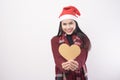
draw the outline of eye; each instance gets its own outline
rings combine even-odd
[[[67,23],[63,23],[63,25],[67,25]]]
[[[71,25],[74,23],[72,22],[68,23]]]

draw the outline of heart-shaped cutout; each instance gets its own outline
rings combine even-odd
[[[61,56],[62,56],[67,60],[72,60],[76,58],[76,57],[80,55],[81,51],[80,47],[79,46],[74,44],[70,46],[64,43],[60,45],[59,48],[59,52]]]

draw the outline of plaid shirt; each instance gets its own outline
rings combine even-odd
[[[73,71],[75,72],[69,71],[64,73],[60,73],[56,74],[55,80],[88,80],[87,71],[85,65],[80,69],[82,70]],[[84,71],[84,69],[85,69],[85,70]]]
[[[66,61],[60,54],[58,50],[60,44],[64,43],[69,44],[66,38],[66,36],[64,33],[63,35],[59,37],[57,36],[56,36],[51,39],[51,43],[53,54],[54,59],[56,67],[55,66],[56,75],[55,80],[85,80],[89,79],[87,77],[87,69],[85,64],[87,57],[88,53],[88,49],[87,48],[89,47],[90,42],[87,40],[85,41],[87,41],[87,45],[86,46],[89,46],[86,48],[86,49],[84,48],[81,49],[81,54],[75,59],[79,64],[79,69],[75,71],[66,71],[62,68],[61,64],[64,62],[66,62]],[[74,44],[78,45],[79,47],[82,43],[82,42],[80,38],[78,36],[74,35],[73,34],[72,38],[74,42]]]

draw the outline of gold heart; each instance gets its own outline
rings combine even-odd
[[[59,51],[60,55],[64,57],[66,60],[70,60],[74,59],[78,56],[80,55],[81,51],[80,47],[79,46],[74,44],[70,46],[64,43],[59,46]]]

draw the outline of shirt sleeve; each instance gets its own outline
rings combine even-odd
[[[58,50],[59,46],[59,37],[53,37],[51,40],[52,54],[53,52],[54,61],[57,68],[58,68],[63,72],[65,72],[65,70],[63,69],[61,64],[66,61],[60,54]]]
[[[90,43],[89,39],[86,38],[85,40],[86,42],[85,48],[82,48],[81,51],[80,55],[74,60],[77,61],[79,64],[79,70],[86,62],[87,58],[89,49],[90,49]]]

